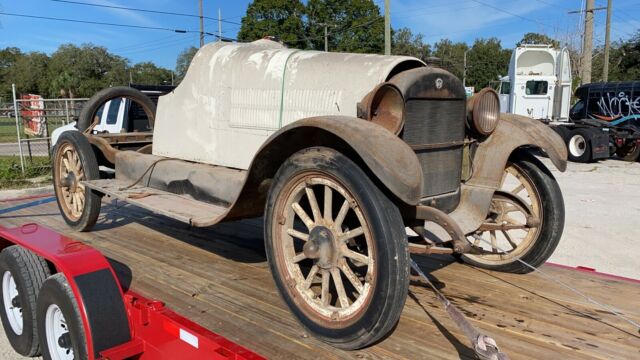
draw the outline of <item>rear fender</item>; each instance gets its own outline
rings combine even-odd
[[[548,126],[539,121],[522,116],[503,113],[496,129],[491,135],[479,144],[473,159],[473,173],[471,178],[463,184],[460,203],[451,215],[458,223],[465,234],[475,231],[486,218],[494,192],[500,185],[504,170],[510,157],[522,147],[529,146],[543,150],[558,170],[565,172],[567,164],[567,151],[566,146],[562,138]]]
[[[414,151],[402,140],[381,126],[355,117],[337,116],[324,116],[304,119],[292,123],[273,134],[259,150],[250,167],[248,177],[238,198],[228,214],[227,219],[261,215],[271,182],[281,164],[290,156],[301,149],[317,146],[323,146],[333,148],[344,153],[366,169],[392,194],[407,205],[418,205],[422,192],[422,170]]]

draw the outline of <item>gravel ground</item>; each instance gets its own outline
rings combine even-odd
[[[617,275],[640,279],[640,269],[637,265],[640,254],[640,229],[633,219],[640,219],[640,163],[628,163],[616,160],[608,160],[593,164],[585,164],[569,163],[566,173],[557,172],[548,160],[543,159],[559,182],[563,193],[566,211],[566,222],[563,236],[557,249],[550,261],[555,263],[572,266],[586,266],[600,271]],[[26,359],[14,354],[5,337],[0,335],[0,359],[15,360]],[[7,192],[1,191],[0,199],[21,196],[17,191]]]

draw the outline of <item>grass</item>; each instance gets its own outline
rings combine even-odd
[[[18,156],[0,156],[0,189],[19,188],[32,187],[36,185],[40,185],[50,183],[51,177],[50,159],[46,157],[34,157],[30,160],[25,157],[25,173],[23,174],[21,170],[20,159]]]
[[[0,143],[13,143],[17,142],[17,135],[14,118],[0,117]],[[55,129],[59,127],[64,125],[63,121],[66,118],[60,117],[48,117],[48,127],[49,135]],[[26,134],[21,130],[21,139],[26,139]]]

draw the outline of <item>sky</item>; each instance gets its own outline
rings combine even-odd
[[[18,14],[141,26],[164,29],[139,29],[16,17],[0,14],[0,48],[15,46],[27,51],[54,52],[61,44],[70,43],[78,44],[89,43],[106,47],[112,52],[129,59],[133,63],[149,61],[170,69],[174,69],[177,56],[185,48],[199,45],[199,19],[195,17],[169,15],[89,6],[51,0],[0,0],[0,12]],[[569,15],[567,11],[581,9],[585,0],[390,0],[391,20],[393,28],[407,27],[415,33],[423,33],[425,42],[433,44],[442,38],[471,43],[477,38],[496,37],[502,41],[503,47],[511,48],[526,32],[541,32],[560,39],[578,41],[581,28],[581,14]],[[204,0],[204,14],[212,19],[205,19],[205,31],[218,33],[217,17],[219,8],[225,21],[222,28],[224,37],[236,38],[242,18],[251,0]],[[198,14],[198,0],[73,0],[79,2],[188,14]],[[640,0],[613,0],[612,40],[628,38],[640,28]],[[595,47],[604,43],[606,11],[598,11],[596,15],[594,37]],[[606,0],[596,0],[596,7],[606,6]],[[382,9],[385,0],[374,0]],[[216,37],[208,36],[206,42],[216,41]],[[175,33],[176,28],[188,33]]]

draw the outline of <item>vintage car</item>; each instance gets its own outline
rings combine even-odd
[[[494,90],[484,89],[467,101],[461,81],[447,71],[427,66],[413,57],[334,53],[290,49],[268,39],[249,43],[217,43],[204,46],[198,51],[182,83],[173,92],[160,97],[156,113],[151,112],[153,133],[109,134],[94,132],[89,119],[94,119],[100,103],[93,101],[79,122],[81,130],[62,133],[54,153],[54,186],[61,214],[73,229],[88,232],[97,221],[102,197],[107,195],[197,227],[208,227],[223,221],[263,216],[266,253],[278,291],[299,321],[309,332],[338,348],[360,349],[383,338],[397,324],[407,296],[410,277],[410,254],[452,254],[477,267],[524,274],[545,261],[556,248],[564,227],[563,195],[551,173],[533,153],[546,156],[562,172],[566,167],[566,148],[561,138],[544,124],[524,117],[499,113],[499,100]],[[113,88],[102,94],[101,101],[124,96],[137,97],[128,90]],[[120,148],[120,144],[136,140],[137,147]]]

